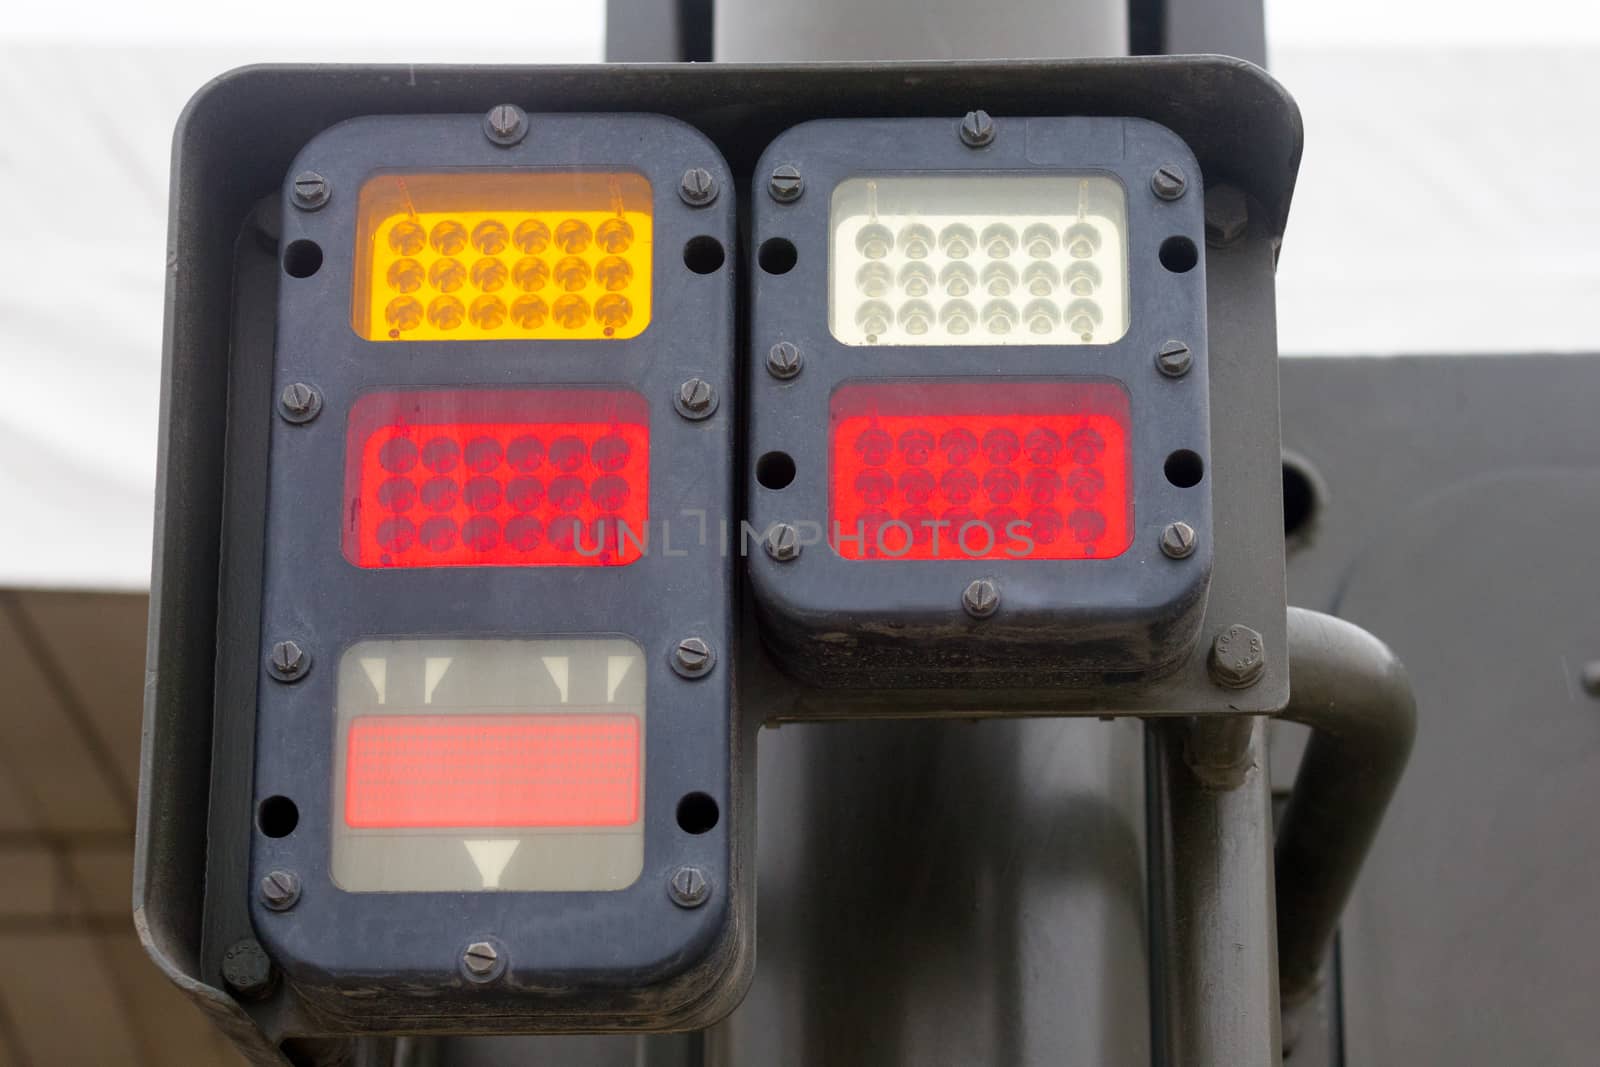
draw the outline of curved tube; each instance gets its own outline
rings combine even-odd
[[[1275,869],[1280,992],[1286,1010],[1316,991],[1319,971],[1357,876],[1409,757],[1416,731],[1416,703],[1404,667],[1386,645],[1356,625],[1316,612],[1290,607],[1287,622],[1292,693],[1281,718],[1307,725],[1313,730],[1279,826],[1275,850]]]

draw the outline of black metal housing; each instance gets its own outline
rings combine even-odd
[[[733,392],[733,258],[708,274],[688,268],[684,249],[704,237],[732,252],[736,223],[732,196],[692,208],[677,193],[685,169],[701,166],[725,189],[732,179],[715,146],[683,123],[656,115],[533,115],[523,141],[504,148],[485,137],[481,115],[359,118],[314,137],[289,167],[279,239],[287,260],[296,242],[316,242],[322,267],[304,279],[288,269],[279,289],[272,397],[294,382],[311,382],[324,398],[321,416],[304,425],[273,419],[266,470],[265,559],[258,660],[265,662],[275,642],[290,636],[315,657],[316,666],[292,685],[258,674],[255,796],[290,798],[299,807],[299,826],[286,837],[253,836],[251,885],[272,869],[296,872],[305,888],[292,910],[276,911],[254,899],[252,918],[260,939],[312,1011],[348,1029],[377,1030],[419,1025],[537,1028],[658,1027],[709,1021],[736,1004],[750,975],[751,931],[735,898],[749,889],[739,878],[731,672],[726,666],[693,680],[671,668],[671,651],[682,637],[700,636],[727,662],[734,643],[732,566],[711,539],[697,545],[681,528],[670,550],[659,541],[661,521],[698,508],[713,525],[732,516],[733,406],[698,422],[679,417],[672,402],[681,381],[697,374],[725,394]],[[488,638],[623,634],[642,645],[648,665],[644,872],[626,889],[597,892],[350,893],[330,878],[336,662],[349,645],[366,638],[430,636]],[[446,567],[361,570],[341,555],[346,418],[358,396],[381,389],[618,386],[640,393],[649,408],[652,544],[636,562],[618,567]],[[349,324],[357,229],[357,191],[372,172],[462,169],[627,170],[650,179],[654,221],[652,320],[641,335],[627,340],[366,341]],[[498,942],[510,965],[496,982],[470,983],[458,970],[463,946],[486,936]],[[698,867],[711,883],[710,900],[694,910],[674,906],[665,885],[680,864]],[[723,814],[711,831],[691,836],[675,820],[679,799],[694,792],[712,796]],[[293,175],[320,173],[333,193],[315,212],[294,205]],[[263,469],[233,456],[231,479],[258,480]],[[254,612],[255,603],[224,600],[224,613]]]
[[[1205,264],[1177,273],[1160,263],[1162,243],[1174,238],[1204,245],[1204,197],[1197,192],[1163,200],[1151,190],[1152,177],[1162,166],[1176,166],[1200,189],[1200,165],[1180,138],[1152,121],[1133,118],[997,118],[992,141],[977,150],[962,142],[955,119],[819,120],[791,129],[771,145],[756,166],[760,175],[783,163],[798,166],[807,187],[792,203],[761,195],[753,198],[752,255],[768,241],[789,241],[798,263],[784,274],[752,269],[749,353],[751,455],[779,452],[794,457],[799,476],[782,488],[765,488],[751,469],[749,521],[762,532],[781,522],[807,522],[829,530],[829,398],[845,383],[1101,381],[1119,384],[1129,395],[1133,537],[1125,552],[1108,559],[1032,559],[848,560],[823,540],[788,562],[753,552],[748,563],[764,640],[785,669],[812,685],[839,686],[988,688],[1054,685],[1103,688],[1108,680],[1145,678],[1171,672],[1192,649],[1199,634],[1213,556],[1210,478],[1180,488],[1162,475],[1167,456],[1186,449],[1210,463]],[[845,178],[932,175],[1110,175],[1119,181],[1126,197],[1130,324],[1126,334],[1109,344],[980,346],[847,346],[828,327],[830,215],[834,189]],[[762,372],[769,346],[786,340],[800,347],[804,371],[786,381]],[[974,619],[962,607],[962,591],[979,577],[994,580],[1000,605],[993,617]],[[1159,549],[1163,528],[1180,520],[1199,533],[1193,554],[1170,559]],[[1194,362],[1182,377],[1160,372],[1155,353],[1172,338],[1188,344]]]

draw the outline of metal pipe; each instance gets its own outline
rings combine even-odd
[[[1415,700],[1404,668],[1387,646],[1360,628],[1337,618],[1291,607],[1288,620],[1291,694],[1282,718],[1309,726],[1313,730],[1279,826],[1275,854],[1280,989],[1286,1011],[1316,992],[1320,969],[1346,902],[1412,749],[1416,728]]]

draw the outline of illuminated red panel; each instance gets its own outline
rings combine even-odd
[[[356,828],[624,827],[638,820],[640,796],[640,723],[633,715],[427,715],[371,716],[355,719],[349,730],[346,763],[345,822]]]
[[[649,416],[644,398],[631,391],[569,388],[546,390],[471,390],[370,393],[353,406],[348,430],[343,545],[346,557],[360,567],[505,566],[611,566],[628,564],[641,557],[648,530]]]
[[[1122,554],[1131,543],[1130,415],[1127,395],[1119,386],[1101,382],[912,382],[846,384],[835,391],[830,406],[830,543],[846,559],[1061,559],[1110,558]]]

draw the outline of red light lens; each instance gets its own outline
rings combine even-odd
[[[423,715],[369,716],[356,719],[349,729],[346,763],[345,821],[352,828],[625,827],[638,820],[640,795],[640,720],[633,715]]]
[[[345,556],[360,567],[501,566],[609,566],[629,564],[642,555],[648,517],[649,433],[646,401],[631,391],[573,388],[511,391],[474,390],[373,393],[361,397],[352,408],[347,444],[344,544]]]
[[[1113,383],[1081,382],[924,382],[849,384],[836,389],[831,402],[830,543],[846,559],[1053,559],[1114,558],[1131,544],[1130,415],[1127,394]]]

